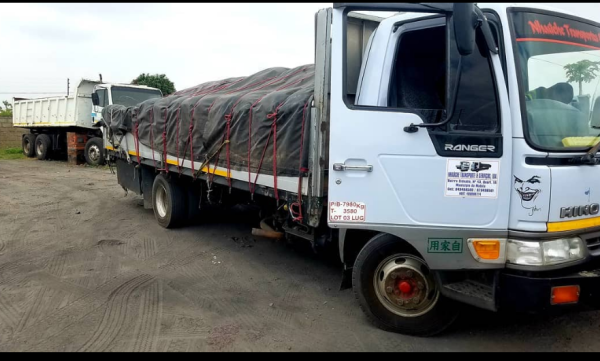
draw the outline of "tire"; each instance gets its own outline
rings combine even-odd
[[[38,160],[45,160],[49,157],[51,146],[51,141],[50,137],[46,134],[40,134],[36,137],[35,144],[35,154]]]
[[[367,318],[378,327],[384,330],[414,336],[432,336],[443,331],[457,319],[459,305],[455,302],[442,296],[424,260],[417,256],[413,250],[395,237],[387,234],[380,234],[371,239],[360,252],[353,268],[352,281],[354,294]],[[407,283],[409,287],[403,288]]]
[[[25,134],[22,138],[22,145],[23,153],[26,157],[33,158],[35,155],[35,147],[36,135],[34,134]]]
[[[163,228],[174,228],[183,224],[188,219],[188,211],[186,199],[186,192],[185,188],[178,184],[171,178],[166,178],[163,174],[159,174],[155,178],[152,189],[152,202],[154,214],[157,221]]]
[[[103,143],[103,139],[99,137],[93,137],[87,141],[85,148],[85,157],[86,163],[93,166],[102,165],[105,163],[105,159]]]

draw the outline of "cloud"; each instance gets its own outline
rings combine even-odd
[[[52,4],[15,3],[0,5],[0,41],[11,56],[3,56],[0,68],[0,93],[19,91],[64,90],[67,77],[74,85],[81,77],[96,78],[100,72],[106,81],[129,82],[142,72],[166,74],[181,89],[208,81],[230,77],[248,75],[266,68],[280,66],[289,68],[314,62],[314,15],[321,8],[331,7],[332,3],[286,3],[278,4],[256,3],[237,4],[227,3],[143,3],[133,4],[106,3]],[[595,4],[552,4],[556,7],[580,8],[580,14],[592,14]],[[10,98],[12,94],[0,94],[0,100]]]
[[[91,29],[74,29],[67,24],[55,23],[24,23],[17,26],[16,30],[20,31],[23,35],[42,40],[45,42],[51,42],[59,44],[64,44],[73,45],[86,42],[91,45],[95,40],[95,32]]]

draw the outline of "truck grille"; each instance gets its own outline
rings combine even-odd
[[[600,255],[600,236],[596,236],[596,237],[586,239],[587,246],[590,253],[591,254],[595,256]]]

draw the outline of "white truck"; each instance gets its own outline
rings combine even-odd
[[[124,84],[112,84],[86,79],[81,79],[74,93],[66,96],[31,99],[13,98],[13,126],[30,130],[30,134],[24,134],[22,138],[23,153],[29,157],[36,157],[41,160],[46,159],[52,155],[64,154],[67,149],[67,131],[87,136],[84,155],[87,163],[91,165],[104,164],[104,149],[102,138],[101,128],[95,126],[101,119],[101,112],[104,106],[111,104],[133,105],[150,98],[163,97],[159,89],[143,86]]]
[[[560,312],[600,308],[600,141],[600,84],[596,76],[584,84],[576,97],[567,70],[570,64],[594,64],[600,56],[600,23],[539,5],[450,3],[337,3],[316,13],[314,78],[307,106],[281,112],[287,101],[264,103],[270,97],[289,90],[285,85],[268,94],[246,92],[249,87],[236,87],[236,79],[172,95],[159,102],[135,106],[123,114],[134,114],[113,128],[113,140],[105,142],[122,186],[141,195],[160,225],[169,228],[181,223],[206,203],[233,201],[256,203],[272,216],[256,234],[309,240],[317,250],[334,245],[344,266],[342,286],[351,286],[366,316],[382,329],[423,336],[439,333],[456,320],[460,303],[500,312]],[[272,148],[265,146],[262,156],[298,138],[308,155],[297,176],[260,173],[256,141],[269,140],[273,133],[283,135]],[[307,119],[306,130],[292,138],[286,130],[292,126],[290,111]],[[355,14],[359,11],[397,13],[383,19]],[[234,153],[240,146],[248,148],[247,159]],[[209,145],[200,158],[195,151],[205,143]],[[289,152],[273,158],[284,162]],[[227,148],[227,157],[214,155]]]

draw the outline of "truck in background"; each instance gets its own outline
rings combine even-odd
[[[64,155],[67,150],[67,133],[73,133],[85,140],[84,156],[87,164],[94,165],[100,165],[104,163],[105,159],[101,127],[95,126],[101,119],[101,111],[106,105],[117,104],[131,106],[148,99],[163,97],[160,89],[137,85],[107,83],[82,78],[73,94],[66,96],[50,97],[33,99],[13,98],[13,126],[27,129],[31,132],[22,136],[22,147],[24,155],[42,160],[47,159],[52,155]]]

